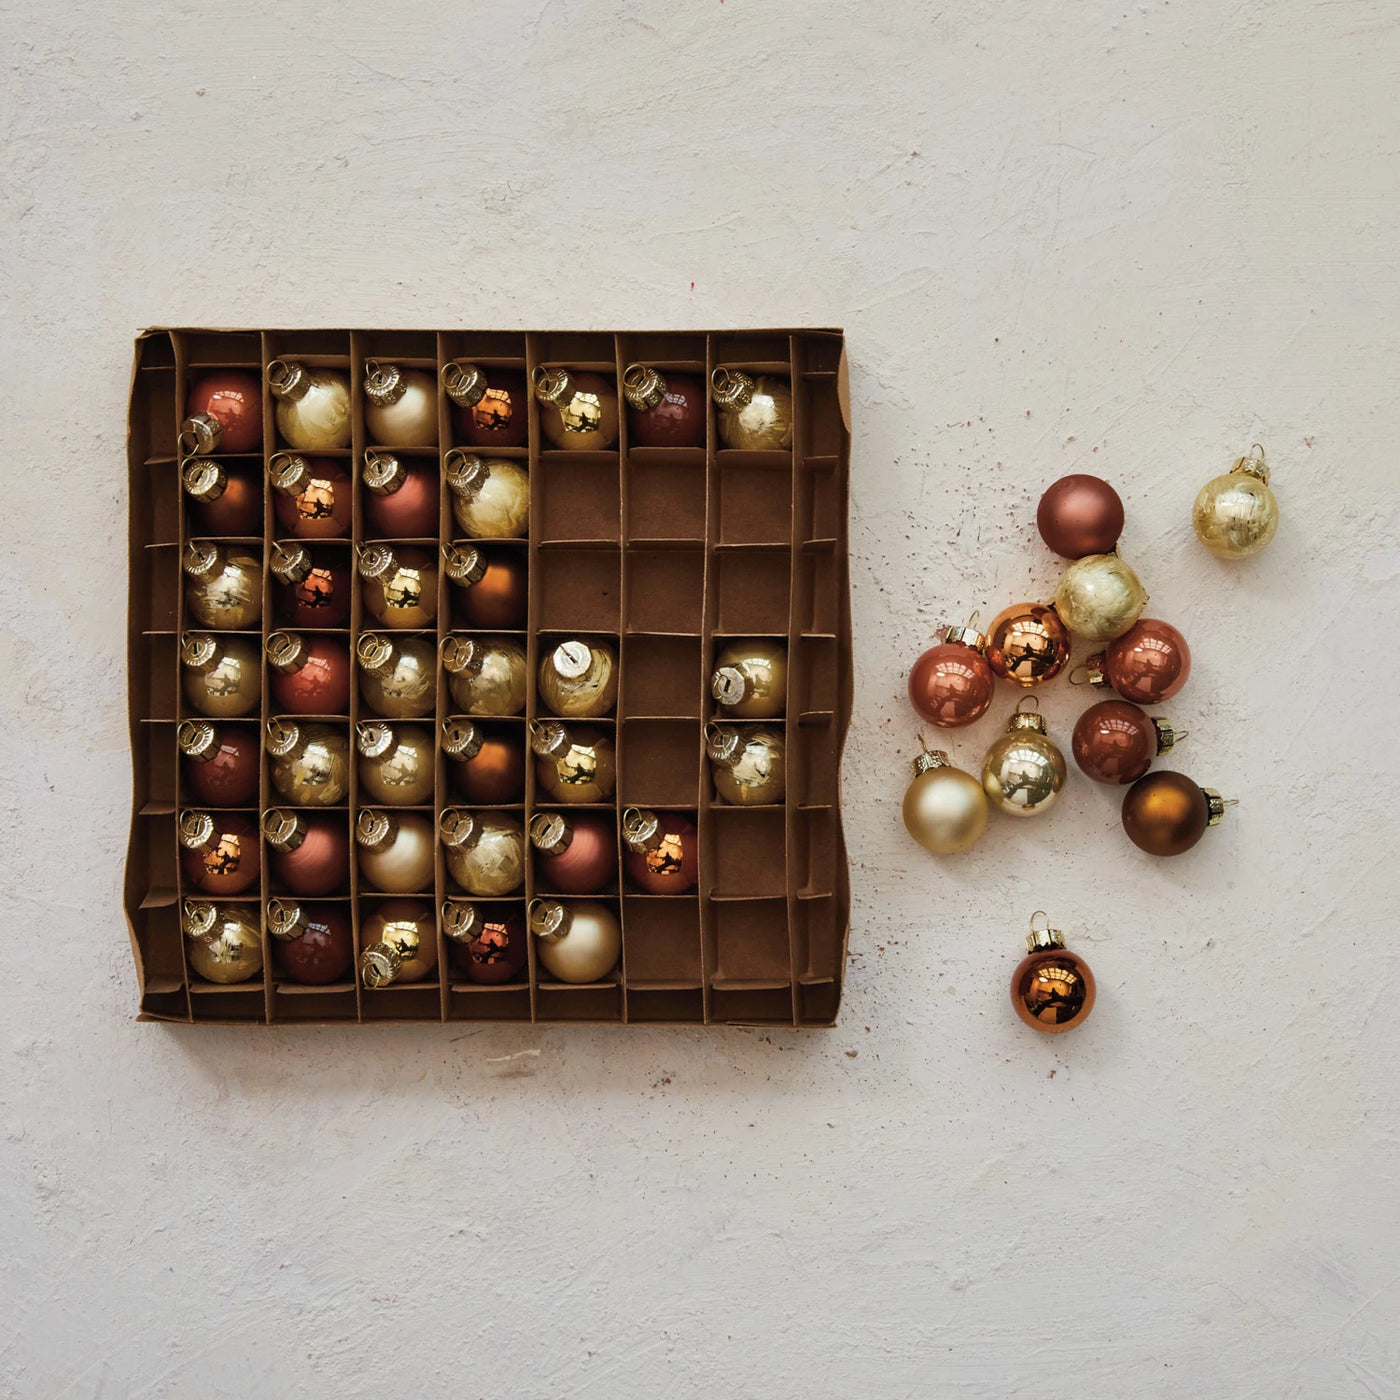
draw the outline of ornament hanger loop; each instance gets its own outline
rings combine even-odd
[[[1081,663],[1072,669],[1068,677],[1070,684],[1078,686],[1087,684],[1089,680],[1089,673],[1088,668],[1085,664]]]
[[[980,621],[980,609],[972,611],[967,624],[967,630],[976,630]]]
[[[1036,925],[1036,918],[1044,919],[1044,931],[1048,932],[1050,928],[1048,916],[1047,912],[1043,910],[1037,910],[1032,913],[1029,922],[1029,928],[1032,933],[1038,932]]]
[[[1014,713],[1020,714],[1028,712],[1023,707],[1029,703],[1033,705],[1038,713],[1040,706],[1039,696],[1033,694],[1029,694],[1022,697],[1018,703]]]
[[[1256,442],[1252,444],[1250,450],[1252,455],[1256,455],[1260,461],[1266,460],[1265,450],[1262,444]]]

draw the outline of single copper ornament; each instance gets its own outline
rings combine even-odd
[[[256,728],[214,724],[200,720],[187,720],[179,726],[176,739],[182,755],[182,777],[187,794],[196,801],[214,807],[237,807],[256,802],[259,789],[261,758],[261,745]]]
[[[453,419],[457,437],[464,444],[479,448],[519,448],[528,445],[528,404],[524,374],[520,371],[493,366],[483,367],[464,361],[453,361],[443,367],[440,377],[445,393],[453,403]]]
[[[540,429],[553,448],[579,451],[610,449],[617,442],[619,427],[618,397],[613,383],[597,374],[558,367],[537,366],[533,372],[533,388],[540,405]]]
[[[458,792],[471,803],[483,805],[504,805],[522,802],[524,798],[526,770],[523,738],[517,735],[490,734],[469,720],[461,717],[450,717],[442,723],[442,748],[449,761],[449,779]]]
[[[179,435],[180,451],[191,454],[234,454],[260,451],[263,443],[263,410],[261,385],[256,374],[247,370],[230,369],[204,374],[194,382],[186,398],[185,415]]]
[[[527,573],[523,554],[517,549],[495,547],[490,552],[472,545],[450,544],[443,546],[443,570],[456,587],[453,596],[454,611],[464,625],[492,629],[513,630],[525,627],[528,604]]]
[[[617,835],[610,820],[594,813],[565,814],[553,812],[540,812],[533,817],[529,826],[529,837],[534,850],[533,863],[537,888],[551,888],[554,892],[579,895],[598,893],[616,881],[618,865]]]
[[[995,690],[994,675],[985,655],[988,637],[976,629],[978,614],[974,613],[966,627],[948,627],[943,633],[943,642],[924,652],[911,669],[908,684],[909,699],[916,711],[925,721],[944,727],[960,727],[971,723],[982,716],[990,706]]]
[[[444,901],[442,907],[442,926],[454,964],[474,983],[497,986],[518,976],[528,962],[528,937],[525,919],[514,905],[453,898]]]
[[[321,986],[340,981],[349,971],[354,958],[350,920],[344,907],[331,904],[307,904],[284,898],[272,898],[267,903],[267,923],[278,970],[299,984]]]
[[[986,660],[993,674],[1004,680],[1026,687],[1038,685],[1052,679],[1062,671],[1070,656],[1070,640],[1067,630],[1053,607],[1032,603],[1019,603],[1005,609],[993,620],[986,634]]]
[[[377,451],[366,451],[361,477],[365,488],[363,500],[366,534],[371,538],[398,539],[438,539],[440,515],[440,491],[437,471],[433,462]]]
[[[698,882],[698,835],[694,822],[680,813],[655,813],[645,809],[629,808],[622,813],[621,831],[624,845],[623,861],[628,875],[644,893],[663,895],[688,893]]]
[[[1012,975],[1010,989],[1012,1005],[1019,1018],[1035,1030],[1046,1033],[1060,1033],[1082,1025],[1093,1009],[1096,991],[1094,978],[1086,962],[1079,956],[1066,950],[1061,932],[1050,929],[1043,910],[1031,915],[1031,931],[1027,939],[1028,956],[1019,963]],[[1046,919],[1046,927],[1036,928],[1036,918]]]
[[[1154,705],[1174,696],[1183,688],[1190,674],[1191,660],[1189,648],[1182,634],[1172,625],[1157,619],[1143,618],[1102,652],[1089,657],[1084,665],[1090,684],[1107,684],[1126,700],[1142,705]]]
[[[261,870],[257,828],[243,816],[188,809],[180,814],[179,829],[182,865],[186,879],[192,887],[206,893],[225,896],[243,893],[259,881]]]
[[[635,362],[627,367],[623,376],[623,392],[629,406],[629,445],[645,447],[705,447],[707,403],[701,382],[688,375],[661,370]]]
[[[1234,799],[1225,799],[1214,789],[1203,788],[1181,773],[1169,770],[1149,773],[1132,784],[1124,798],[1122,813],[1123,826],[1129,837],[1139,848],[1150,854],[1164,857],[1180,855],[1194,847],[1208,828],[1219,824],[1228,805],[1234,805]]]
[[[280,541],[273,544],[269,568],[275,580],[276,611],[280,621],[292,626],[316,629],[337,629],[348,625],[352,601],[352,578],[341,551],[321,550],[315,552],[305,544]]]
[[[424,371],[374,359],[365,359],[363,384],[365,428],[371,443],[404,447],[434,447],[438,446],[437,385],[435,376]]]
[[[294,811],[286,808],[271,808],[262,814],[262,832],[269,849],[269,866],[275,887],[299,896],[319,897],[336,893],[348,884],[350,874],[348,822],[345,814]]]
[[[317,634],[276,632],[269,635],[265,646],[269,668],[269,689],[274,708],[281,713],[297,715],[336,716],[349,714],[350,688],[350,663],[347,643],[340,639]]]
[[[353,479],[344,466],[336,460],[279,452],[268,463],[269,480],[272,487],[274,512],[282,530],[297,538],[338,538],[350,534],[353,506]]]
[[[1072,750],[1078,766],[1094,781],[1110,784],[1127,784],[1135,781],[1148,771],[1155,757],[1168,752],[1185,734],[1175,732],[1169,720],[1162,717],[1150,717],[1139,707],[1120,700],[1112,700],[1093,705],[1080,716],[1073,731]]]
[[[262,466],[230,464],[203,457],[189,457],[181,465],[182,486],[188,498],[192,523],[199,533],[217,537],[259,536],[263,534]]]
[[[1047,546],[1057,554],[1073,559],[1094,554],[1107,554],[1115,549],[1124,525],[1124,508],[1121,498],[1110,484],[1092,475],[1076,474],[1061,478],[1047,489],[1040,500],[1037,513],[1038,529]]]

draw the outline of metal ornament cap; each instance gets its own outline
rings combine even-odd
[[[453,717],[442,722],[442,749],[448,756],[460,761],[468,761],[476,756],[483,746],[484,738],[478,727],[468,720]]]
[[[181,639],[181,659],[184,666],[197,673],[203,673],[213,669],[218,662],[219,652],[217,639],[211,634],[200,632],[186,632]]]
[[[743,750],[744,740],[741,731],[735,728],[711,722],[705,726],[706,753],[710,760],[723,766],[731,766],[737,761]]]
[[[480,456],[455,447],[445,455],[443,465],[448,486],[457,495],[465,499],[471,499],[480,493],[490,475],[490,468]]]
[[[275,757],[285,757],[294,750],[300,739],[300,728],[296,722],[282,717],[277,717],[268,721],[266,729],[266,748],[268,753]]]
[[[181,474],[183,490],[195,500],[207,504],[220,498],[224,493],[227,483],[227,474],[222,464],[199,457],[189,457],[182,463]]]
[[[278,541],[272,547],[269,564],[270,571],[282,583],[292,585],[300,582],[310,574],[313,566],[310,553],[305,545]]]
[[[297,901],[284,898],[276,897],[269,900],[266,908],[268,930],[271,936],[282,942],[292,942],[301,938],[309,926],[309,920]]]
[[[537,366],[534,370],[532,380],[533,388],[537,399],[543,404],[550,405],[565,403],[572,397],[574,386],[573,377],[567,369],[560,367]]]
[[[182,560],[182,567],[184,572],[197,580],[206,581],[212,578],[222,566],[223,560],[222,552],[218,546],[208,541],[192,540],[187,543]]]
[[[183,454],[209,454],[216,451],[223,431],[223,426],[219,419],[208,413],[192,414],[184,420],[177,437],[177,445]]]
[[[572,739],[566,727],[557,721],[532,721],[529,727],[531,749],[538,757],[559,758],[568,752],[572,744]]]
[[[446,670],[453,674],[479,674],[483,667],[486,651],[475,639],[450,635],[443,639],[441,647],[441,659]]]
[[[483,922],[476,905],[470,901],[446,899],[441,906],[441,918],[444,935],[455,942],[468,943],[475,941]]]
[[[538,813],[532,818],[529,828],[530,840],[537,849],[546,854],[560,854],[568,849],[572,841],[573,832],[566,819],[558,813]]]
[[[660,845],[662,840],[659,817],[653,811],[633,807],[625,809],[622,815],[621,830],[624,842],[630,850],[638,854],[644,854]]]
[[[398,457],[392,454],[370,450],[365,452],[362,473],[362,479],[367,490],[378,496],[392,495],[400,489],[407,478],[407,471]]]
[[[638,363],[634,363],[627,366],[623,373],[622,386],[624,395],[629,405],[638,410],[647,410],[661,403],[666,393],[667,385],[665,378],[654,368]]]
[[[478,366],[467,362],[455,361],[444,366],[440,375],[440,381],[447,396],[455,403],[464,408],[474,407],[485,395],[488,386],[486,376]]]
[[[570,908],[558,901],[537,898],[529,905],[528,920],[530,931],[538,938],[547,942],[558,942],[567,935],[572,919]]]
[[[720,366],[714,369],[711,376],[711,387],[713,400],[719,406],[725,408],[742,408],[752,400],[755,390],[755,380],[741,370]]]
[[[355,829],[355,838],[358,845],[369,851],[381,851],[392,845],[398,833],[399,825],[397,818],[391,813],[380,809],[363,809],[358,816]]]
[[[266,654],[269,665],[283,675],[291,675],[303,669],[309,660],[307,645],[304,638],[294,633],[279,631],[271,634],[266,641]]]
[[[293,402],[305,396],[310,387],[310,378],[302,364],[278,359],[269,363],[266,372],[268,386],[273,395],[280,400]]]
[[[179,818],[179,839],[182,846],[193,851],[208,851],[216,844],[217,834],[214,818],[208,812],[194,811],[183,811]]]
[[[396,742],[394,730],[388,723],[371,721],[358,723],[356,731],[356,744],[358,752],[364,757],[369,758],[379,757],[389,752]]]
[[[980,653],[985,653],[988,643],[988,635],[977,628],[978,613],[974,613],[968,623],[964,626],[950,625],[943,631],[943,642],[968,646]]]
[[[444,572],[451,581],[463,586],[469,586],[478,582],[485,576],[487,566],[485,558],[481,551],[473,546],[450,543],[442,547]]]
[[[937,768],[953,766],[950,757],[945,750],[923,750],[912,761],[913,773],[917,776]]]
[[[362,578],[379,579],[397,567],[397,560],[391,547],[381,544],[361,544],[357,551],[357,566]]]
[[[185,936],[195,941],[210,942],[218,936],[217,924],[218,920],[218,910],[212,902],[190,899],[185,899],[182,909],[181,926]]]
[[[281,494],[289,496],[299,495],[307,486],[311,468],[306,458],[298,454],[279,452],[272,456],[268,465],[270,482],[274,489]]]
[[[403,396],[408,386],[402,369],[397,365],[367,358],[364,363],[365,375],[362,387],[366,397],[377,406],[386,407],[398,402]]]
[[[586,675],[593,662],[593,649],[586,643],[580,640],[571,640],[561,644],[554,650],[551,659],[555,671],[564,679],[577,679]]]
[[[398,978],[403,968],[404,960],[401,953],[389,943],[381,942],[367,946],[362,952],[360,966],[361,976],[366,988],[377,989],[390,985]]]
[[[467,849],[480,839],[481,829],[473,814],[465,809],[449,808],[442,813],[439,824],[439,834],[444,844],[454,849]]]
[[[261,824],[262,834],[267,843],[279,852],[288,853],[297,849],[304,843],[308,829],[307,823],[294,811],[284,808],[272,808],[263,813]]]
[[[1252,476],[1267,485],[1270,478],[1270,470],[1266,463],[1264,448],[1258,443],[1252,445],[1249,453],[1234,460],[1231,470],[1231,474],[1241,473]]]
[[[217,732],[213,724],[206,721],[183,721],[177,731],[177,743],[181,752],[185,757],[198,762],[208,762],[216,756],[219,747]]]
[[[394,649],[392,641],[383,635],[371,633],[363,633],[356,643],[356,655],[361,668],[372,675],[385,675],[393,668]]]
[[[741,670],[733,666],[723,666],[716,669],[711,680],[711,692],[714,699],[719,703],[726,706],[735,706],[741,704],[747,697],[749,686]]]

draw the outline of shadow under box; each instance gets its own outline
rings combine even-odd
[[[695,808],[698,804],[700,776],[700,724],[696,721],[679,720],[627,719],[622,723],[620,762],[620,800],[623,804],[659,808]]]
[[[536,538],[541,542],[603,542],[617,544],[621,541],[621,499],[618,458],[616,453],[559,454],[564,460],[541,461],[535,468],[539,520]]]
[[[537,631],[619,632],[621,623],[621,552],[617,548],[541,550],[536,557],[538,612]]]
[[[628,593],[626,628],[628,632],[698,634],[703,627],[704,551],[696,548],[667,550],[632,549],[627,555]]]
[[[622,714],[629,716],[698,719],[702,718],[702,641],[700,637],[628,635],[623,638],[622,678]]]
[[[788,549],[760,552],[729,552],[716,555],[718,606],[717,631],[722,634],[751,636],[756,635],[784,636],[788,634],[791,590],[790,568],[791,558]]]

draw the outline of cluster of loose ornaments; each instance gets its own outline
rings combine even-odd
[[[1178,771],[1148,769],[1182,737],[1168,718],[1147,711],[1180,693],[1190,675],[1190,650],[1180,631],[1168,622],[1142,616],[1149,597],[1134,571],[1116,552],[1125,517],[1122,501],[1111,484],[1091,475],[1071,475],[1052,484],[1040,500],[1036,522],[1046,546],[1070,561],[1050,602],[1018,602],[1000,612],[984,633],[975,623],[946,629],[942,643],[921,654],[909,674],[909,699],[922,719],[945,729],[969,725],[990,710],[999,680],[1029,691],[1066,671],[1073,636],[1096,648],[1080,669],[1089,685],[1108,687],[1118,697],[1093,704],[1075,724],[1071,748],[1078,768],[1095,782],[1127,786],[1120,815],[1128,837],[1147,854],[1164,857],[1185,853],[1222,817],[1228,801]],[[983,758],[980,779],[954,765],[945,751],[922,749],[903,803],[903,821],[913,839],[937,856],[966,851],[982,837],[992,811],[1017,818],[1043,815],[1055,803],[1068,777],[1064,755],[1049,734],[1035,695],[1026,693]],[[1278,511],[1260,446],[1202,489],[1193,506],[1193,527],[1204,545],[1220,559],[1241,559],[1263,550],[1277,529]],[[1094,980],[1083,960],[1065,952],[1059,933],[1037,926],[1033,915],[1028,955],[1012,977],[1012,1002],[1020,1019],[1042,1031],[1063,1031],[1083,1022],[1094,1003]]]

